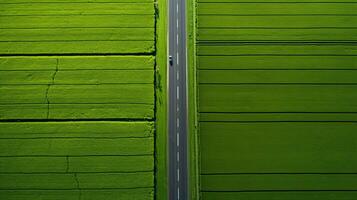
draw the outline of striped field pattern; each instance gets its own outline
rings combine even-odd
[[[155,15],[154,2],[149,0],[29,0],[0,0],[0,183],[0,200],[34,199],[59,200],[137,199],[150,200],[154,198],[154,142],[155,128],[154,115],[155,43],[154,39]]]
[[[357,150],[357,0],[350,0],[341,2],[334,0],[284,0],[280,1],[270,0],[265,1],[251,0],[198,0],[197,59],[198,70],[200,158],[201,196],[203,200],[229,200],[234,199],[257,200],[351,200],[357,198],[357,159],[355,155]]]

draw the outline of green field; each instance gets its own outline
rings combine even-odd
[[[79,0],[69,2],[60,0],[5,1],[1,0],[0,6],[0,149],[0,200],[29,199],[64,200],[77,199],[87,200],[94,199],[154,199],[155,181],[155,86],[156,77],[155,10],[154,1],[140,0],[85,1]]]
[[[201,199],[208,200],[218,199],[223,200],[239,199],[252,200],[327,200],[331,199],[351,200],[357,198],[357,186],[355,174],[357,169],[356,148],[357,75],[356,22],[356,1],[285,1],[197,0],[197,50],[200,172],[200,189]]]

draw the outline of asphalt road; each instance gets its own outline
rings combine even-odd
[[[169,147],[169,200],[188,200],[188,170],[187,125],[187,60],[186,31],[186,4],[185,0],[169,0],[169,53],[172,57],[172,64],[169,68]]]

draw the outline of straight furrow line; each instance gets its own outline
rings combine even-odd
[[[59,53],[55,54],[51,53],[45,54],[47,53],[38,54],[34,53],[33,55],[32,53],[26,54],[1,54],[0,52],[0,57],[30,57],[28,56],[35,57],[56,57],[60,56],[64,57],[77,56],[155,56],[155,52],[146,53],[146,52],[144,53]]]
[[[24,188],[20,189],[6,188],[0,188],[0,191],[6,191],[4,190],[13,191],[78,191],[78,189],[77,188],[73,189],[56,189],[52,188],[50,189],[44,188],[40,189],[36,188]],[[105,190],[124,190],[147,189],[153,189],[153,187],[143,186],[141,187],[125,187],[115,188],[111,187],[101,188],[83,188],[80,190],[84,191],[88,191]]]
[[[97,118],[99,119],[87,118],[83,119],[81,118],[61,119],[23,119],[20,118],[16,119],[0,119],[0,123],[3,122],[155,122],[155,119],[151,118]]]
[[[227,86],[242,85],[306,85],[321,86],[325,85],[332,86],[338,86],[349,85],[354,86],[352,85],[357,85],[357,83],[312,83],[314,82],[308,83],[278,83],[265,82],[261,83],[200,83],[197,85],[218,85],[222,86],[227,85]]]
[[[54,174],[58,175],[75,174],[73,173],[80,174],[132,174],[150,172],[154,172],[154,170],[144,170],[140,171],[97,171],[83,172],[75,171],[57,172],[1,172],[0,175],[5,175],[9,174],[14,175],[44,175],[49,174],[47,175]]]
[[[294,173],[284,172],[281,172],[277,173],[201,173],[201,175],[209,176],[210,175],[214,175],[212,176],[219,175],[227,176],[236,175],[341,175],[357,175],[357,172],[351,173],[327,172],[322,173],[310,172],[304,172]]]
[[[124,156],[154,156],[153,152],[152,154],[115,154],[97,155],[69,155],[71,157],[102,157],[100,156],[104,157],[111,156],[113,157],[120,156],[126,157]],[[68,155],[47,155],[40,154],[38,155],[0,155],[0,158],[10,158],[17,157],[15,158],[22,157],[20,158],[29,157],[59,157],[64,158]]]
[[[357,16],[357,14],[200,14],[197,16],[218,16],[216,17],[223,16],[257,16],[283,16],[281,17],[288,16]]]
[[[34,42],[39,43],[47,43],[64,42],[83,42],[94,41],[98,42],[105,41],[113,41],[111,42],[120,41],[155,41],[151,39],[149,40],[142,39],[138,40],[129,39],[123,40],[114,40],[110,39],[106,40],[89,40],[77,39],[75,40],[24,40],[26,41],[20,40],[1,40],[0,43],[7,43],[11,42],[24,43]]]
[[[242,192],[333,192],[331,191],[338,192],[352,192],[357,191],[357,190],[337,190],[333,189],[325,190],[316,190],[310,189],[312,190],[223,190],[225,191],[219,190],[199,190],[202,192],[220,192],[225,193],[230,192],[234,192],[238,193]]]
[[[102,139],[114,139],[112,140],[119,139],[138,139],[153,138],[153,136],[144,136],[142,137],[15,137],[0,137],[0,141],[3,140],[15,140],[19,139],[24,140],[41,139],[69,139],[67,140],[74,139],[95,139],[93,140]]]
[[[334,2],[324,1],[314,1],[310,2],[306,1],[299,2],[289,1],[290,2],[282,1],[248,1],[244,2],[244,1],[239,2],[229,1],[221,1],[215,0],[217,1],[212,1],[198,0],[198,3],[202,4],[205,3],[209,4],[212,3],[214,4],[219,3],[227,3],[232,4],[230,3],[239,4],[277,4],[314,4],[318,3],[318,4],[322,3],[331,4],[331,3],[336,4],[336,3],[340,4],[344,4],[348,3],[348,4],[352,3],[353,4],[357,4],[357,2],[355,1],[343,1],[337,2],[339,1]]]

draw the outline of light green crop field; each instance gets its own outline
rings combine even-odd
[[[341,2],[332,0],[318,1],[298,1],[286,0],[282,1],[234,0],[197,0],[197,49],[200,175],[200,194],[202,200],[229,200],[234,199],[257,200],[328,200],[333,199],[348,200],[357,199],[357,184],[355,175],[357,166],[356,152],[357,112],[357,51],[356,47],[357,1],[353,0]]]
[[[74,0],[69,2],[64,0],[48,0],[14,1],[0,0],[0,196],[1,200],[25,199],[68,200],[74,199],[91,200],[105,199],[110,200],[124,199],[153,200],[155,195],[155,146],[156,124],[155,119],[156,97],[156,81],[155,6],[152,0],[90,0]]]
[[[67,57],[47,56],[26,57],[24,56],[19,57],[1,57],[0,87],[1,119],[91,119],[114,118],[131,118],[152,119],[154,114],[154,67],[154,58],[150,56],[76,56]]]

